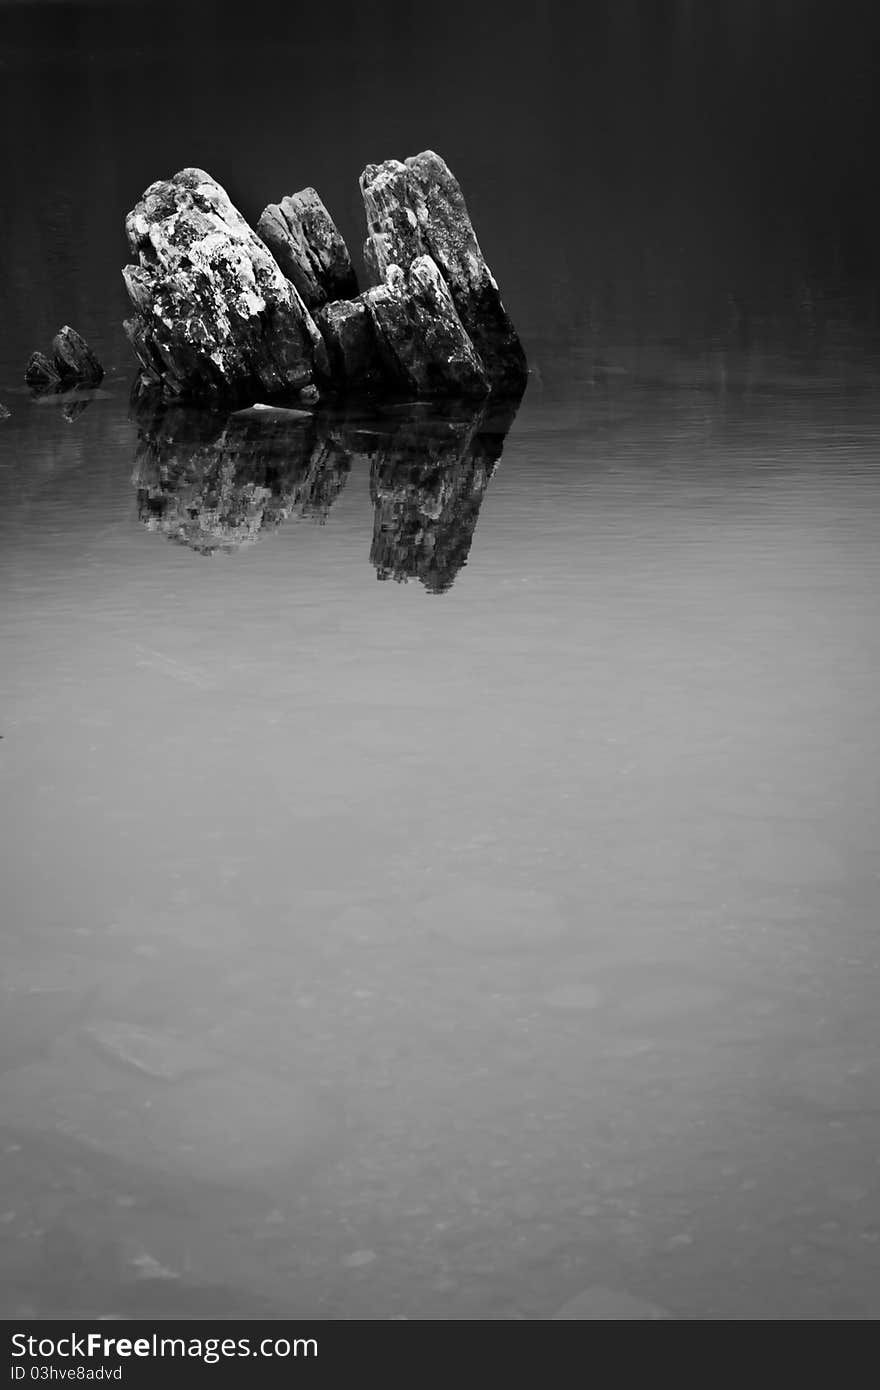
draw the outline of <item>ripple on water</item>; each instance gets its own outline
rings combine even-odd
[[[597,1286],[589,1287],[569,1300],[551,1317],[556,1320],[669,1320],[674,1315],[661,1307],[623,1290]]]
[[[217,1071],[195,1070],[188,1052],[181,1061],[171,1043],[158,1048],[154,1039],[146,1049],[143,1038],[128,1030],[121,1049],[116,1031],[102,1038],[105,1062],[95,1048],[95,1039],[66,1040],[45,1058],[0,1076],[0,1109],[6,1123],[39,1132],[64,1134],[120,1161],[145,1164],[158,1171],[220,1181],[244,1180],[300,1168],[340,1135],[340,1118],[312,1085],[275,1077],[219,1057]],[[110,1040],[119,1056],[110,1060]],[[199,1050],[199,1069],[206,1061]]]
[[[417,926],[438,933],[451,942],[475,950],[500,950],[537,947],[565,936],[568,928],[554,896],[533,890],[515,891],[473,881],[458,886],[451,891],[424,899],[415,908],[414,916]]]

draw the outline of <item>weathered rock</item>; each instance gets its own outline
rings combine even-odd
[[[364,170],[359,180],[366,213],[368,234],[364,249],[364,255],[367,272],[374,284],[382,283],[391,264],[407,268],[417,258],[430,252],[420,226],[416,210],[416,189],[407,166],[399,160],[391,159],[378,164],[370,164]]]
[[[157,382],[167,398],[242,399],[300,389],[327,372],[327,357],[322,337],[295,287],[288,281],[263,242],[253,232],[220,185],[202,170],[187,168],[167,180],[152,184],[126,219],[126,233],[139,263],[122,271],[135,314],[124,326],[147,378]]]
[[[349,298],[357,294],[357,282],[347,247],[332,218],[315,189],[307,188],[282,199],[280,204],[268,204],[257,223],[257,232],[269,248],[285,275],[295,286],[307,308],[313,310],[332,300]]]
[[[25,382],[38,394],[52,393],[78,386],[97,386],[103,378],[104,370],[94,353],[79,333],[66,324],[56,334],[52,343],[53,354],[51,359],[41,352],[34,352],[28,362],[25,374]]]
[[[429,149],[404,161],[391,160],[365,168],[360,181],[366,210],[369,234],[364,256],[369,272],[379,281],[392,263],[406,267],[422,254],[433,257],[447,283],[460,318],[475,347],[492,388],[499,393],[517,394],[525,388],[528,370],[523,348],[477,241],[460,186],[441,157]]]
[[[370,493],[374,508],[374,529],[370,557],[380,580],[417,578],[431,594],[446,593],[468,558],[482,502],[499,459],[516,408],[490,414],[487,408],[450,403],[449,414],[440,414],[434,408],[427,417],[412,410],[391,425],[389,434],[377,439],[370,475]]]
[[[327,345],[331,374],[335,383],[346,391],[373,391],[389,384],[388,373],[383,363],[374,323],[363,295],[351,300],[340,300],[327,304],[316,313],[316,321]]]
[[[98,385],[104,377],[104,370],[94,353],[80,334],[65,324],[54,338],[52,343],[54,362],[59,375],[65,384]]]
[[[483,396],[490,390],[485,372],[457,313],[448,288],[433,260],[425,255],[415,259],[405,271],[395,263],[388,267],[384,283],[367,291],[364,298],[375,328],[380,354],[389,377],[400,389],[424,396]]]
[[[26,367],[25,376],[26,383],[37,391],[56,390],[60,385],[60,375],[54,363],[42,352],[36,351],[31,356]]]

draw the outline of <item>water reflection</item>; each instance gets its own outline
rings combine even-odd
[[[370,492],[374,508],[374,530],[370,557],[380,580],[417,578],[432,594],[448,591],[468,557],[484,495],[503,451],[504,442],[518,407],[508,403],[491,412],[484,410],[466,416],[406,415],[377,439],[372,458]]]
[[[93,388],[75,386],[62,389],[47,387],[32,387],[29,392],[30,398],[35,404],[57,408],[66,423],[72,423],[82,415],[99,393]]]
[[[138,439],[134,477],[139,517],[147,527],[204,554],[235,550],[297,513],[323,522],[346,483],[350,467],[349,455],[308,412],[288,411],[264,418],[246,413],[229,417],[208,411],[151,404],[137,409]]]
[[[519,403],[507,401],[475,408],[471,402],[412,403],[314,412],[260,407],[230,415],[166,404],[154,400],[133,406],[139,434],[134,475],[139,519],[149,528],[204,554],[237,549],[296,514],[325,522],[357,459],[369,465],[374,522],[370,559],[380,580],[417,578],[432,594],[446,592],[467,560],[484,495],[499,461]]]

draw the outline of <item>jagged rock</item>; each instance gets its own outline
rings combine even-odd
[[[431,253],[421,231],[415,207],[416,190],[406,165],[394,158],[378,164],[370,164],[364,169],[359,181],[365,208],[368,230],[364,251],[365,264],[372,283],[381,284],[392,263],[406,269],[417,257]]]
[[[426,254],[415,259],[405,271],[396,264],[389,265],[383,284],[367,291],[363,297],[375,327],[380,355],[390,379],[402,390],[425,396],[484,396],[489,390],[486,375],[457,313],[448,288],[433,260]]]
[[[350,465],[348,454],[318,432],[313,414],[298,411],[244,410],[224,419],[214,412],[143,401],[137,411],[138,443],[133,480],[137,490],[138,515],[147,528],[204,554],[235,550],[296,514],[322,522],[347,481]]]
[[[357,294],[357,282],[347,247],[332,218],[315,189],[310,187],[286,197],[278,204],[268,204],[257,223],[257,232],[269,248],[285,275],[295,286],[307,308],[313,310],[332,300],[349,298]]]
[[[65,384],[98,385],[104,377],[104,370],[94,353],[79,333],[65,324],[54,338],[52,344],[54,361],[59,375]]]
[[[202,170],[189,168],[151,185],[125,220],[129,245],[139,264],[125,267],[123,277],[136,314],[124,326],[148,380],[157,382],[166,398],[242,399],[300,389],[327,372],[327,357],[322,337],[299,294],[218,183]]]
[[[392,263],[406,268],[418,257],[427,253],[436,262],[448,286],[460,318],[475,347],[493,391],[516,394],[524,390],[528,370],[523,348],[477,241],[460,186],[441,157],[429,149],[402,162],[393,159],[365,168],[360,181],[366,211],[369,233],[364,253],[368,271],[378,283]]]
[[[41,352],[35,350],[28,362],[25,373],[25,382],[37,391],[56,390],[60,385],[60,375],[53,361]]]
[[[339,300],[325,305],[315,316],[327,347],[331,373],[335,382],[344,389],[354,391],[371,391],[388,385],[388,374],[383,364],[373,320],[363,295],[352,300]]]

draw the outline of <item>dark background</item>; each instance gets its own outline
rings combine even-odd
[[[681,342],[834,298],[854,320],[874,318],[877,263],[876,116],[873,105],[880,23],[875,5],[806,0],[601,0],[597,3],[455,3],[434,8],[393,1],[321,5],[192,3],[44,3],[0,4],[0,161],[3,169],[0,286],[3,381],[15,379],[24,356],[66,320],[124,365],[127,351],[118,326],[126,307],[118,270],[127,258],[122,221],[147,184],[188,164],[207,168],[253,220],[266,203],[309,183],[317,186],[358,256],[364,223],[356,177],[367,162],[432,146],[445,156],[462,182],[481,241],[511,311],[535,352],[540,339],[565,351],[587,338],[650,332]]]

